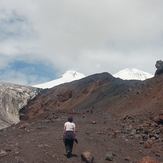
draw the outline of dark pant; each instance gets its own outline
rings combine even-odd
[[[66,152],[66,154],[70,156],[72,154],[74,139],[74,132],[70,131],[67,131],[64,136],[64,141]]]
[[[65,145],[66,152],[67,154],[71,154],[72,152],[74,140],[72,139],[65,139],[64,143]]]

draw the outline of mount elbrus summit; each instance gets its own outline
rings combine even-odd
[[[159,163],[163,162],[163,80],[162,61],[158,61],[156,65],[157,69],[155,76],[146,80],[124,80],[114,77],[108,73],[102,73],[89,76],[67,83],[63,84],[47,89],[39,90],[37,95],[27,100],[28,102],[22,109],[18,109],[20,117],[20,122],[0,131],[0,163],[66,163],[74,163],[81,162],[81,154],[85,152],[89,153],[92,161],[89,161],[89,157],[86,157],[82,162],[108,163],[106,162],[121,163]],[[73,155],[70,159],[66,159],[63,142],[63,125],[69,115],[73,116],[77,129],[76,134],[79,144],[74,144]]]

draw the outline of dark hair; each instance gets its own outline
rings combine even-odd
[[[71,115],[69,118],[68,116],[68,121],[71,122],[73,122],[73,117]]]

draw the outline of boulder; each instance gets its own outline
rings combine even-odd
[[[155,73],[155,77],[157,75],[163,74],[163,61],[162,60],[158,60],[155,65],[155,66],[157,69]]]
[[[163,124],[163,110],[158,116],[154,117],[154,121],[158,124]]]
[[[92,156],[91,152],[87,151],[85,153],[84,151],[81,155],[81,160],[86,163],[93,163],[94,159],[93,154]]]
[[[151,157],[147,156],[145,157],[144,157],[137,163],[158,163],[160,162]]]

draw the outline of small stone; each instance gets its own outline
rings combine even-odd
[[[86,135],[90,135],[90,132],[86,131],[85,133]]]
[[[1,150],[0,153],[0,157],[3,157],[7,155],[7,152],[5,150]]]
[[[19,151],[15,151],[15,155],[18,155],[20,152]]]
[[[156,134],[154,135],[155,139],[159,139],[159,134]]]
[[[39,144],[38,146],[39,148],[43,148],[45,146],[43,144]]]
[[[126,139],[124,140],[127,142],[130,140]]]
[[[23,123],[21,123],[19,127],[19,129],[25,129],[30,126],[29,125],[29,124],[25,122]]]
[[[113,161],[114,157],[114,154],[111,152],[110,152],[106,154],[105,160],[109,161]]]
[[[129,156],[124,159],[126,161],[130,161],[131,159]]]
[[[136,134],[136,129],[133,129],[130,134],[131,136],[132,134],[132,136]]]
[[[137,134],[135,136],[136,139],[140,139],[141,137],[141,135]]]
[[[155,139],[156,141],[156,137],[152,136],[154,137],[149,138],[154,141]]]
[[[161,157],[160,153],[155,153],[156,158],[157,157]]]
[[[100,135],[105,135],[106,133],[104,131],[100,131],[96,133]]]
[[[150,139],[148,140],[144,143],[144,148],[151,148],[153,144],[153,140]]]
[[[91,124],[96,124],[96,121],[92,121]]]

